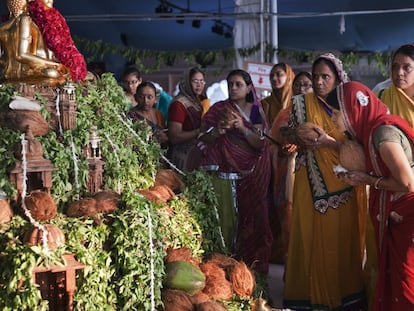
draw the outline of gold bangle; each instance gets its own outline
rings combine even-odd
[[[381,189],[379,187],[379,182],[385,178],[382,176],[378,178],[377,179],[374,184],[374,188],[377,190]]]

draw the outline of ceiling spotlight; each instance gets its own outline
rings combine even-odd
[[[192,27],[196,28],[200,28],[201,24],[201,20],[196,19],[198,20],[193,20],[192,23]]]
[[[184,24],[184,16],[182,15],[178,15],[176,21],[176,22],[180,24]]]
[[[170,8],[170,7],[166,5],[161,3],[160,5],[155,8],[155,13],[170,13],[172,12],[172,8]]]
[[[233,35],[230,29],[229,29],[224,33],[224,37],[227,38],[232,38],[233,36]]]
[[[217,34],[222,35],[224,34],[224,28],[222,24],[223,23],[218,22],[214,22],[216,23],[212,26],[211,30],[212,32]]]

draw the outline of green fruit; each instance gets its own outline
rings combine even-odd
[[[186,261],[174,261],[166,264],[166,272],[163,283],[165,287],[172,289],[177,289],[182,290],[186,292],[191,295],[195,294],[201,290],[205,287],[205,276],[203,272],[199,269],[193,265]]]

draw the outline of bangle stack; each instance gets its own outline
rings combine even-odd
[[[374,184],[374,188],[377,190],[378,190],[380,189],[379,185],[380,181],[384,179],[384,177],[382,176],[380,177],[378,177]]]

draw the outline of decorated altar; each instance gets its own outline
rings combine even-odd
[[[0,309],[5,310],[186,310],[179,304],[185,301],[191,309],[202,304],[229,310],[250,310],[254,297],[258,297],[260,290],[249,267],[230,258],[220,229],[217,208],[218,203],[209,175],[201,170],[185,174],[169,165],[168,159],[145,122],[132,123],[126,116],[128,101],[113,75],[107,72],[98,80],[87,77],[84,59],[74,45],[62,16],[51,7],[51,1],[32,0],[27,3],[21,0],[8,0],[11,19],[0,26],[0,42],[6,52],[1,55],[0,120],[0,234]],[[186,282],[175,278],[171,271],[180,275]],[[58,31],[50,25],[59,24]]]

